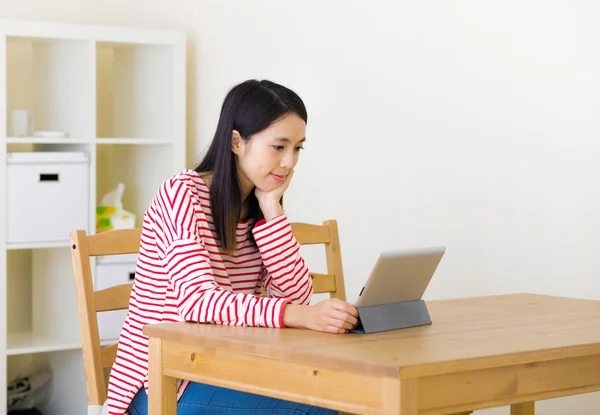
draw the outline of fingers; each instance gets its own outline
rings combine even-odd
[[[340,320],[330,319],[325,322],[324,326],[327,327],[335,328],[337,330],[341,330],[341,332],[346,332],[344,331],[350,330],[354,328],[354,326],[347,322],[342,321]]]
[[[358,325],[358,313],[355,307],[344,301],[337,299],[330,299],[329,304],[330,308],[327,314],[329,318],[326,324],[344,330],[350,330]]]
[[[334,309],[345,312],[357,318],[358,318],[358,312],[354,306],[342,300],[333,298],[335,299],[331,299],[331,303]]]
[[[321,302],[314,306],[314,325],[308,328],[331,333],[345,333],[354,328],[358,325],[358,312],[354,306],[344,301],[337,299],[329,299]]]
[[[347,323],[339,324],[342,322],[339,320],[332,320],[327,324],[323,325],[316,328],[319,332],[320,331],[339,334],[346,333],[355,327]]]
[[[347,330],[345,329],[334,326],[326,326],[323,331],[336,334],[342,334],[347,332]]]
[[[285,181],[282,183],[281,187],[285,189],[287,189],[290,183],[294,173],[294,171],[292,168],[288,173],[288,174]]]
[[[333,309],[331,316],[334,320],[337,320],[342,322],[351,326],[350,328],[355,327],[358,322],[358,318],[344,311],[334,310]]]

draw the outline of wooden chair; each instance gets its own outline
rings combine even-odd
[[[99,335],[97,312],[127,309],[132,285],[129,283],[94,292],[89,257],[138,253],[141,229],[108,231],[94,235],[88,235],[83,230],[73,231],[70,235],[72,260],[78,305],[88,400],[88,415],[100,414],[107,395],[104,369],[112,367],[117,350],[116,345],[101,347]],[[292,228],[294,234],[301,245],[324,244],[326,248],[327,266],[328,274],[312,274],[315,293],[329,293],[332,298],[346,299],[341,260],[337,223],[333,220],[320,225],[293,223]]]
[[[337,222],[336,220],[327,220],[322,225],[318,225],[303,223],[292,223],[292,231],[296,239],[300,245],[305,245],[324,244],[326,257],[327,270],[327,274],[323,274],[311,273],[313,284],[313,290],[315,294],[325,293],[329,293],[331,298],[337,298],[345,301],[346,297],[340,245]]]
[[[127,309],[132,286],[130,283],[112,287],[94,292],[90,262],[90,257],[139,253],[141,229],[129,229],[127,230],[115,230],[87,236],[85,231],[74,231],[70,233],[71,252],[79,314],[84,366],[86,378],[88,405],[88,415],[100,415],[107,396],[105,369],[112,367],[116,354],[117,348],[116,344],[102,347],[100,342],[97,316],[97,312]]]

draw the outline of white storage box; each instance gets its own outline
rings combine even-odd
[[[94,284],[94,290],[100,290],[119,285],[133,283],[135,276],[135,271],[137,258],[137,254],[125,255],[98,257],[96,264],[96,276]],[[127,314],[127,310],[116,310],[112,311],[102,312],[97,314],[100,340],[117,340],[119,336]]]
[[[70,231],[81,229],[88,230],[90,209],[89,208],[89,159],[86,153],[80,152],[23,152],[19,153],[8,153],[7,168],[7,243],[12,244],[28,244],[60,242],[68,242]]]

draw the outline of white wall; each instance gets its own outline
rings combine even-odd
[[[443,244],[448,250],[426,297],[439,298],[528,291],[600,300],[600,196],[600,164],[596,164],[600,147],[600,54],[597,47],[600,29],[596,22],[600,9],[599,3],[562,1],[458,1],[450,2],[318,1],[288,2],[266,1],[142,1],[20,0],[0,0],[0,17],[183,29],[190,33],[189,117],[190,166],[211,138],[225,91],[246,77],[269,78],[294,88],[305,100],[309,113],[308,141],[286,199],[286,207],[293,220],[317,222],[334,217],[339,221],[348,298],[354,300],[379,250]],[[600,405],[598,394],[538,403],[538,414],[593,414]],[[508,414],[506,407],[487,414]]]

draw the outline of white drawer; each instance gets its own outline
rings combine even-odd
[[[96,264],[95,290],[99,290],[118,285],[132,283],[135,277],[136,261],[130,262],[101,262]],[[119,335],[127,314],[127,310],[117,310],[113,311],[97,313],[100,338],[102,340],[114,340],[118,339]]]
[[[68,242],[70,232],[78,229],[88,230],[90,210],[89,205],[89,166],[88,157],[83,153],[34,152],[30,153],[12,153],[8,154],[7,173],[7,243],[31,243]]]

